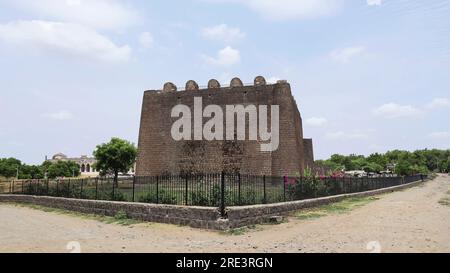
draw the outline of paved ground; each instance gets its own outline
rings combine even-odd
[[[450,206],[438,202],[444,198],[449,198],[450,176],[439,176],[438,178],[421,186],[383,196],[378,200],[344,214],[334,214],[315,219],[303,220],[293,217],[286,223],[274,226],[259,226],[255,229],[240,235],[234,235],[163,224],[141,224],[129,226],[121,226],[77,217],[10,205],[0,204],[0,252],[67,252],[68,243],[74,241],[79,243],[70,243],[69,249],[79,244],[82,252],[367,252],[379,250],[383,252],[450,252]]]

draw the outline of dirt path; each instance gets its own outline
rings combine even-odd
[[[369,252],[367,245],[375,249],[379,248],[383,252],[450,252],[450,206],[438,202],[444,198],[449,197],[450,176],[439,176],[438,178],[421,186],[383,196],[378,200],[344,214],[334,214],[315,219],[301,220],[293,217],[286,223],[274,226],[265,225],[240,235],[234,235],[163,224],[139,224],[126,227],[77,217],[10,205],[0,204],[0,252],[69,252],[66,247],[69,242],[74,241],[79,242],[82,252]]]

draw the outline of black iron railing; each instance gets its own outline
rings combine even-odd
[[[350,193],[361,192],[405,184],[426,179],[426,175],[421,175],[402,177],[377,177],[371,178],[365,177],[361,178],[347,177],[287,177],[216,173],[214,174],[184,175],[172,175],[122,178],[116,183],[110,178],[102,178],[51,180],[30,180],[10,181],[9,185],[3,186],[3,193],[33,195],[99,200],[119,201],[196,206],[218,207],[224,216],[226,206],[237,206],[274,203],[308,199]]]

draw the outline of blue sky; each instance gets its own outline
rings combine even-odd
[[[166,1],[64,0],[0,0],[0,157],[16,157],[28,163],[41,163],[46,155],[62,152],[72,156],[91,154],[96,145],[116,136],[137,142],[143,90],[161,88],[164,82],[171,81],[182,87],[190,78],[204,86],[211,77],[225,83],[237,75],[245,82],[252,82],[255,76],[262,75],[271,81],[284,78],[290,82],[304,122],[304,136],[314,138],[316,158],[326,158],[334,153],[367,154],[395,149],[450,148],[450,2],[433,0],[203,0]]]

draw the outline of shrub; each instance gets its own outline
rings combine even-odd
[[[113,198],[112,202],[113,201],[127,201],[125,195],[123,193],[119,192],[115,192]]]
[[[165,190],[159,190],[159,193],[157,197],[156,192],[150,191],[152,192],[147,192],[137,198],[138,202],[145,203],[152,203],[167,204],[171,204],[173,205],[178,203],[177,201],[177,197],[169,193],[168,195]]]
[[[197,192],[193,191],[195,192],[190,192],[190,195],[191,205],[200,206],[210,206],[212,202],[211,201],[206,195],[205,192]]]
[[[114,218],[117,220],[123,220],[128,219],[128,216],[125,210],[121,209],[123,210],[119,210],[115,215]]]
[[[157,197],[155,193],[152,192],[148,192],[138,197],[138,202],[145,203],[156,203],[157,201]]]

